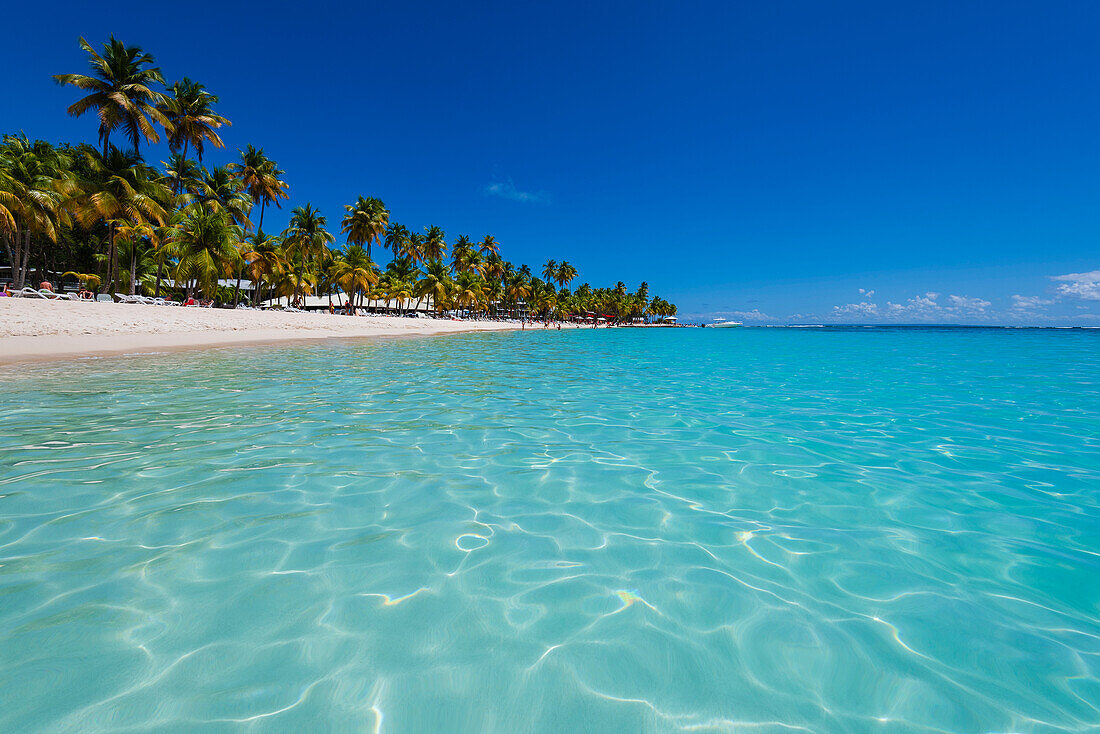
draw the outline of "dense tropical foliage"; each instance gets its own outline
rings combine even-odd
[[[246,291],[254,304],[281,298],[300,303],[308,295],[333,295],[336,302],[400,312],[429,306],[437,312],[458,309],[477,314],[559,318],[571,315],[600,315],[621,320],[673,315],[676,306],[649,294],[646,282],[632,292],[621,282],[612,288],[572,287],[579,273],[568,261],[547,260],[538,275],[501,257],[499,244],[491,234],[476,242],[463,234],[450,240],[439,225],[411,228],[397,222],[379,197],[357,196],[338,223],[347,243],[338,248],[327,218],[308,202],[293,209],[287,229],[277,235],[263,231],[265,209],[290,198],[283,170],[258,147],[248,144],[232,164],[207,168],[202,163],[207,147],[224,148],[219,130],[232,124],[214,110],[220,99],[187,76],[169,85],[149,53],[111,37],[99,52],[82,37],[79,44],[88,57],[90,74],[57,74],[55,81],[86,93],[67,109],[70,115],[96,114],[99,146],[54,144],[11,133],[0,143],[0,239],[15,289],[57,273],[93,291],[194,296],[235,305]],[[164,138],[170,153],[158,168],[141,155],[141,143],[155,144]],[[375,245],[390,251],[390,261],[382,267],[373,258]]]

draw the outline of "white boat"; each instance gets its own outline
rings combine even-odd
[[[715,328],[726,328],[739,327],[743,326],[743,323],[738,321],[729,321],[722,318],[716,318],[709,324],[707,326]]]

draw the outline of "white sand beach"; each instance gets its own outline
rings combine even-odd
[[[0,364],[58,359],[78,356],[266,343],[283,341],[386,336],[421,336],[471,331],[520,329],[519,324],[491,321],[459,321],[373,316],[339,316],[330,314],[196,308],[91,302],[72,302],[17,298],[0,298]]]

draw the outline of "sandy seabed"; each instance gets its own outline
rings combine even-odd
[[[433,335],[458,332],[519,329],[519,324],[490,321],[458,321],[376,316],[339,316],[326,313],[297,313],[87,302],[46,301],[42,299],[0,298],[0,363],[7,363],[59,359],[73,356],[162,351],[178,349],[267,343],[284,341],[360,337]]]

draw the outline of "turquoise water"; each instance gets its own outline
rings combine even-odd
[[[793,732],[1100,732],[1100,332],[822,328],[816,330],[621,330],[481,335],[183,353],[11,368],[0,380],[0,732]]]

